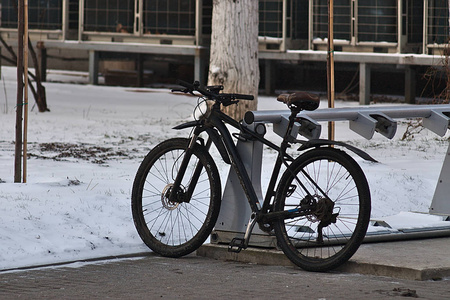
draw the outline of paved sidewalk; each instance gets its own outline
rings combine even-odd
[[[70,266],[4,273],[0,273],[0,299],[157,299],[322,299],[399,299],[398,296],[415,297],[422,299],[447,299],[450,294],[450,280],[432,281],[417,281],[337,272],[329,273],[316,273],[306,272],[292,266],[275,266],[259,265],[218,260],[192,255],[178,259],[163,258],[153,255],[148,256],[131,259],[121,259],[85,265],[80,267]]]
[[[219,260],[193,254],[179,259],[164,258],[148,253],[135,257],[122,258],[86,263],[74,263],[63,266],[4,272],[0,272],[0,299],[171,299],[237,299],[243,297],[251,299],[385,299],[402,297],[417,297],[421,299],[450,299],[450,278],[441,277],[444,273],[435,273],[434,280],[417,280],[358,274],[351,270],[352,265],[366,265],[366,270],[377,270],[377,265],[395,269],[434,270],[441,269],[450,270],[449,252],[450,238],[433,239],[373,244],[364,244],[351,261],[342,269],[327,273],[318,273],[306,272],[287,263],[283,265],[269,261],[267,252],[262,254],[268,265],[230,261],[223,255]],[[240,252],[248,257],[262,255],[251,249]],[[209,246],[200,248],[199,254]]]

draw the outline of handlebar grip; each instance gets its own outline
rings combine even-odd
[[[253,95],[237,94],[233,94],[235,98],[235,99],[248,100],[254,100],[254,96]]]
[[[190,90],[194,90],[194,85],[190,83],[186,82],[182,80],[177,80],[177,84],[178,84],[189,89]]]

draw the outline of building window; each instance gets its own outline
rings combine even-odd
[[[85,0],[84,15],[84,31],[111,32],[132,33],[134,24],[134,0]]]
[[[282,36],[282,30],[283,0],[259,0],[259,36],[268,36],[272,37],[281,38]]]
[[[301,39],[306,40],[308,39],[309,25],[309,20],[308,16],[309,12],[309,4],[307,0],[302,0],[298,1],[293,1],[293,30],[292,37],[295,39]]]
[[[444,44],[449,42],[449,17],[448,0],[429,0],[428,15],[428,38],[427,40],[428,44]]]
[[[62,0],[30,0],[28,6],[29,18],[29,29],[54,30],[62,30]],[[16,29],[18,27],[18,23],[17,0],[2,0],[1,7],[1,28],[12,28]]]
[[[334,27],[333,25],[334,33],[334,39],[338,39],[350,41],[351,39],[351,8],[349,0],[335,0],[333,13],[334,17]],[[328,37],[328,0],[316,0],[313,4],[313,32],[314,38],[324,39]]]
[[[161,34],[184,35],[188,35],[192,36],[195,35],[195,0],[146,0],[144,3],[144,34]]]
[[[389,42],[397,42],[397,0],[358,0],[358,41]]]
[[[423,15],[424,5],[422,0],[410,0],[406,3],[407,5],[406,11],[407,15],[407,37],[408,43],[422,43],[423,39]]]

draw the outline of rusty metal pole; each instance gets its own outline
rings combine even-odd
[[[328,50],[327,55],[327,84],[328,108],[334,108],[335,87],[334,84],[334,48],[333,44],[334,38],[333,25],[334,21],[334,17],[333,6],[334,8],[333,0],[328,0],[328,41],[327,46]],[[333,140],[335,139],[335,124],[331,120],[328,124],[328,139]]]
[[[24,25],[23,21],[24,17],[24,0],[18,0],[18,44],[17,67],[17,99],[16,106],[15,145],[14,182],[19,183],[21,182],[22,158],[22,128],[23,106],[23,79],[24,75],[23,71],[23,57],[24,35]]]

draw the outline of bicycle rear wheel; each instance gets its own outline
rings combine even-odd
[[[221,200],[221,184],[218,170],[212,158],[203,146],[196,145],[182,181],[179,193],[186,195],[194,174],[198,164],[201,168],[191,199],[186,199],[181,203],[169,201],[168,197],[179,169],[190,139],[175,138],[162,142],[150,151],[141,164],[137,172],[133,186],[132,197],[132,214],[137,231],[146,245],[155,252],[161,255],[171,257],[179,257],[191,253],[203,244],[210,234],[215,224],[219,213]]]
[[[274,228],[279,246],[290,260],[301,268],[310,271],[327,271],[335,268],[347,261],[357,250],[364,238],[370,218],[371,204],[369,187],[363,172],[357,163],[345,152],[332,148],[318,148],[307,152],[298,157],[284,173],[277,188],[277,193],[274,203],[274,211],[302,211],[297,216],[286,219],[280,219],[274,222]],[[305,192],[305,187],[309,193]]]

